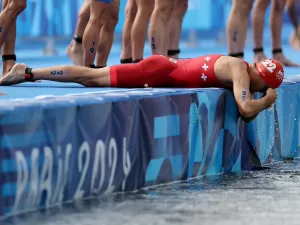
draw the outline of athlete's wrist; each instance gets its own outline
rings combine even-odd
[[[25,81],[34,81],[34,77],[32,72],[32,68],[27,67],[25,70],[25,72],[24,77]]]
[[[273,96],[266,94],[265,96],[260,99],[263,100],[265,106],[264,109],[270,108],[275,102],[276,100]]]
[[[241,119],[246,123],[248,123],[252,121],[256,118],[259,113],[255,114],[249,117],[246,117],[242,115],[240,115]]]
[[[266,109],[266,106],[268,109],[268,105],[266,100],[264,96],[263,98],[258,99],[254,99],[250,101],[251,103],[250,102],[249,106],[252,110],[250,111],[252,111],[251,115],[248,116],[251,117],[252,117],[256,115],[262,111]]]

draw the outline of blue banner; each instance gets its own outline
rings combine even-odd
[[[8,216],[58,205],[78,199],[88,198],[114,192],[135,190],[145,186],[190,178],[210,174],[216,174],[231,171],[249,170],[254,167],[249,159],[249,150],[256,150],[261,162],[268,163],[273,159],[278,160],[296,155],[299,141],[299,84],[294,82],[298,78],[293,78],[278,89],[278,100],[273,108],[264,111],[251,123],[247,125],[240,120],[232,92],[221,89],[137,89],[81,94],[70,96],[51,96],[44,99],[0,101],[1,110],[0,125],[1,137],[0,141],[1,175],[0,217]]]

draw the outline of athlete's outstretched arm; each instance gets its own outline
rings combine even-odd
[[[83,67],[75,66],[57,66],[45,68],[35,69],[31,69],[29,72],[25,64],[16,64],[8,74],[0,80],[0,85],[10,85],[22,83],[27,81],[29,81],[25,79],[25,71],[32,76],[32,81],[39,80],[47,80],[61,82],[73,82],[81,84],[85,86],[103,87],[110,86],[110,71],[109,67],[99,69],[95,69]]]
[[[260,99],[252,99],[252,95],[249,89],[250,85],[250,79],[248,74],[247,71],[246,65],[243,63],[235,65],[231,72],[232,72],[233,86],[233,91],[236,102],[240,113],[242,117],[245,122],[250,122],[250,120],[255,118],[262,110],[266,109],[269,105],[267,104],[266,97],[264,97]]]

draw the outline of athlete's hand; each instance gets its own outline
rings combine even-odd
[[[241,115],[240,116],[242,120],[246,123],[249,123],[255,119],[257,119],[255,118],[259,115],[257,114],[251,117],[245,117]]]
[[[270,108],[275,102],[277,98],[277,93],[275,89],[269,88],[266,93],[265,98],[264,96],[266,107],[266,108]]]

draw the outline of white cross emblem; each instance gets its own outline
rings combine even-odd
[[[202,67],[205,71],[209,68],[208,67],[205,63]]]
[[[201,77],[205,82],[207,78],[207,75],[206,77],[204,73],[203,72]]]
[[[177,63],[177,60],[172,58],[170,58],[169,61],[173,63]]]
[[[146,84],[145,82],[144,87],[147,88],[148,86],[147,82]]]
[[[205,59],[207,62],[211,59],[208,55]]]

